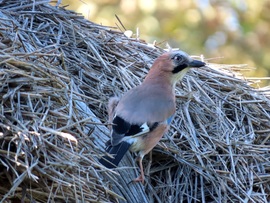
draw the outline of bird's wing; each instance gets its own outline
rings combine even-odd
[[[160,98],[160,96],[162,89],[154,88],[146,90],[147,87],[138,86],[127,93],[119,102],[115,110],[115,114],[112,122],[113,124],[112,129],[111,140],[111,144],[114,146],[119,144],[125,136],[139,136],[145,134],[154,129],[154,127],[158,125],[158,123],[165,121],[173,115],[175,110],[174,97],[165,97]],[[150,92],[151,94],[146,93]]]
[[[113,168],[117,167],[119,163],[127,151],[128,151],[132,144],[129,140],[125,140],[127,141],[122,141],[116,145],[112,146],[111,142],[107,145],[106,150],[106,152],[109,154],[100,158],[99,161],[102,164],[106,167],[109,168]],[[141,132],[135,134],[131,136],[136,139],[136,137],[146,133],[151,132],[158,128],[160,124],[161,123],[157,123],[157,122],[150,126],[143,124]],[[169,125],[171,123],[173,116],[171,116],[166,120],[166,124]],[[112,134],[113,140],[115,140],[115,134]],[[122,136],[119,137],[122,139]],[[162,124],[164,125],[163,121]],[[130,139],[133,140],[135,139]]]

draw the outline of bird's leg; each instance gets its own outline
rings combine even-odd
[[[144,178],[145,180],[144,173],[142,162],[142,157],[139,156],[138,159],[139,164],[140,168],[140,172],[141,172],[140,176],[133,180],[135,182],[142,182],[140,183],[144,184]]]
[[[150,170],[152,163],[152,149],[149,153],[149,162],[148,162],[146,167],[144,171],[145,171],[146,176],[149,176],[150,174]]]

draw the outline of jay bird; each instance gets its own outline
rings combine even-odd
[[[155,60],[149,72],[141,84],[125,93],[122,98],[113,97],[109,101],[108,110],[109,120],[112,124],[111,135],[111,139],[107,143],[106,151],[109,155],[104,156],[98,161],[108,168],[115,168],[121,160],[126,152],[130,150],[134,152],[138,152],[138,159],[141,175],[133,181],[144,182],[144,172],[142,162],[143,157],[153,149],[162,137],[168,130],[174,114],[176,110],[175,95],[175,88],[176,82],[182,79],[191,67],[200,67],[205,66],[205,63],[201,61],[192,59],[188,54],[179,50],[177,51],[171,51],[163,54]]]

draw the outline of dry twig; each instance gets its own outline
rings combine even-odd
[[[82,202],[112,202],[120,201],[124,198],[131,202],[269,202],[270,138],[270,110],[269,89],[254,89],[249,85],[253,81],[244,79],[237,71],[246,67],[234,65],[223,65],[209,64],[208,68],[192,71],[176,89],[178,109],[170,131],[153,151],[153,157],[146,188],[138,184],[128,184],[135,176],[134,161],[130,154],[121,167],[113,171],[105,168],[96,161],[103,153],[104,142],[107,140],[108,130],[100,121],[106,124],[106,102],[111,95],[119,95],[140,83],[155,58],[164,51],[159,48],[155,48],[135,39],[129,39],[116,29],[95,24],[90,22],[73,12],[51,6],[43,1],[11,0],[1,1],[0,20],[0,96],[1,100],[0,111],[0,180],[0,196],[2,200],[16,200],[46,202],[51,201]]]

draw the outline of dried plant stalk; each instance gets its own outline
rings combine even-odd
[[[269,202],[269,189],[270,111],[269,88],[255,89],[250,86],[256,80],[247,80],[238,73],[247,66],[210,64],[205,68],[189,72],[182,83],[176,87],[177,111],[169,133],[165,135],[157,147],[153,150],[152,157],[144,159],[149,170],[146,187],[139,184],[129,184],[138,171],[132,155],[128,154],[118,169],[112,170],[104,168],[97,160],[104,152],[104,143],[108,138],[106,104],[110,96],[119,95],[140,83],[156,57],[163,53],[163,49],[151,46],[137,39],[128,38],[114,28],[102,26],[88,21],[74,12],[51,6],[45,1],[10,0],[1,2],[0,19],[0,96],[1,100],[0,111],[0,180],[0,196],[2,201],[14,200],[45,202],[126,202],[170,202]]]

